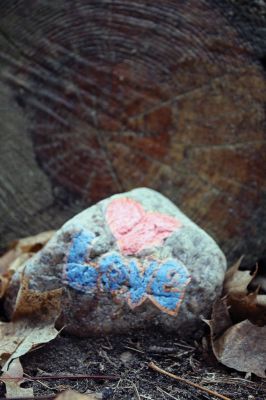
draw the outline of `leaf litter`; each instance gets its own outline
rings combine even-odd
[[[5,383],[6,393],[6,398],[22,397],[24,398],[33,397],[33,388],[25,388],[21,387],[21,384],[25,382],[24,373],[22,366],[20,362],[19,358],[13,359],[9,366],[8,372],[4,372],[1,376],[1,381]]]
[[[33,236],[27,237],[15,241],[11,243],[7,252],[0,257],[0,299],[4,297],[5,291],[7,288],[11,277],[17,270],[20,267],[37,252],[41,250],[45,245],[52,237],[56,231],[46,231]]]
[[[242,372],[253,373],[260,377],[266,378],[266,269],[265,260],[260,260],[252,269],[241,269],[242,258],[228,270],[225,277],[223,298],[219,299],[214,303],[211,320],[207,322],[210,327],[212,348],[217,359],[226,366]]]
[[[55,321],[60,313],[60,301],[62,292],[61,289],[40,293],[29,289],[28,281],[24,278],[22,269],[21,285],[17,297],[11,322],[0,321],[0,365],[2,373],[0,380],[6,384],[6,397],[28,397],[33,395],[33,391],[29,388],[25,389],[20,386],[23,381],[23,369],[18,358],[41,345],[54,339],[60,333],[54,328]],[[12,247],[0,260],[0,266],[2,274],[0,278],[0,298],[4,296],[6,288],[13,273],[26,261],[42,248],[52,236],[53,232],[49,231],[35,236],[19,240]]]

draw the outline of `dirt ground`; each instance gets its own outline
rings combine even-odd
[[[142,399],[153,400],[161,399],[196,400],[218,399],[193,387],[176,381],[149,368],[148,364],[152,361],[165,370],[215,391],[231,399],[261,400],[266,398],[266,381],[254,376],[248,376],[226,368],[217,362],[212,353],[208,344],[207,336],[200,342],[187,342],[174,336],[159,332],[148,333],[140,332],[127,336],[83,339],[61,335],[56,339],[43,347],[30,353],[22,358],[25,373],[34,376],[48,375],[53,376],[68,375],[114,375],[118,378],[114,380],[85,378],[74,380],[65,379],[34,382],[34,395],[38,397],[46,397],[54,396],[64,389],[71,388],[82,393],[98,392],[97,398],[104,400],[138,400]],[[0,396],[4,396],[3,387]],[[30,384],[25,382],[24,387]]]

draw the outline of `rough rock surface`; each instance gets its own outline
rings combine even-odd
[[[144,188],[140,188],[108,198],[87,209],[64,224],[46,246],[23,266],[15,275],[12,280],[6,305],[9,315],[11,315],[23,269],[23,276],[29,279],[29,288],[36,291],[45,291],[63,287],[62,304],[62,313],[58,321],[58,326],[65,326],[68,332],[79,335],[101,334],[122,332],[155,326],[174,331],[184,336],[194,336],[201,333],[201,315],[208,316],[213,301],[220,293],[226,267],[225,257],[215,242],[209,236],[182,213],[173,203],[157,192]]]

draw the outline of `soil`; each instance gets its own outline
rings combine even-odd
[[[106,400],[138,400],[142,399],[153,400],[165,399],[192,400],[217,399],[217,397],[209,395],[191,386],[179,382],[150,369],[148,365],[151,361],[167,371],[208,388],[232,399],[261,400],[266,398],[266,381],[254,376],[247,376],[243,373],[230,370],[218,363],[212,354],[208,341],[208,336],[204,337],[201,342],[189,342],[182,340],[177,337],[160,332],[139,332],[126,336],[122,336],[86,339],[61,335],[45,346],[22,357],[22,362],[25,374],[32,376],[50,375],[55,376],[78,375],[114,375],[118,378],[114,380],[85,378],[74,380],[66,379],[35,381],[33,385],[35,397],[54,396],[63,390],[70,388],[81,393],[96,392],[99,399]],[[29,382],[22,385],[31,386]]]

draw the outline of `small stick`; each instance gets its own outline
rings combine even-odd
[[[166,347],[158,346],[152,345],[154,346],[149,346],[147,350],[150,352],[155,353],[165,354],[169,354],[176,353],[177,351],[177,349],[172,347]]]
[[[140,353],[145,354],[145,352],[141,350],[137,349],[133,347],[128,346],[124,346],[125,349],[127,349]]]
[[[141,398],[136,385],[137,384],[133,383],[134,392],[135,392],[137,400],[141,400]]]
[[[175,400],[179,400],[178,399],[169,393],[163,390],[162,388],[158,387],[157,386],[157,390],[166,395]]]
[[[6,399],[11,400],[51,400],[55,399],[58,395],[51,395],[49,396],[32,397],[12,397],[8,398],[4,397],[0,397],[0,400],[8,400]]]
[[[188,380],[171,373],[164,370],[159,367],[152,362],[150,362],[149,365],[150,368],[160,373],[170,377],[181,382],[194,387],[209,394],[213,396],[215,396],[223,400],[231,400],[231,399],[216,392],[206,388]]]

